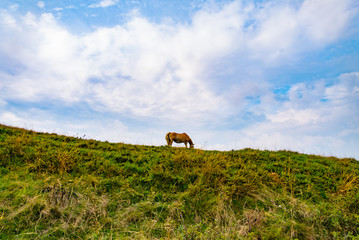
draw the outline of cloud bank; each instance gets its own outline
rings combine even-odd
[[[305,1],[293,5],[285,1],[259,3],[246,3],[236,1],[223,5],[209,5],[197,11],[189,23],[163,22],[152,22],[137,12],[132,13],[126,23],[110,27],[98,27],[88,32],[80,34],[73,33],[50,13],[35,15],[29,11],[26,15],[15,14],[8,10],[0,10],[0,33],[3,37],[0,46],[0,83],[0,106],[2,110],[0,121],[7,123],[26,121],[29,116],[37,126],[44,126],[40,119],[31,116],[31,110],[49,120],[46,130],[50,131],[59,123],[55,116],[59,113],[44,110],[46,104],[56,109],[60,107],[84,106],[96,114],[112,114],[120,119],[88,121],[74,127],[64,124],[68,129],[90,131],[88,126],[99,125],[102,121],[116,125],[121,134],[140,138],[141,134],[127,126],[123,118],[140,119],[146,122],[154,122],[153,127],[157,131],[175,127],[198,133],[198,140],[203,147],[226,149],[234,147],[286,148],[315,153],[329,154],[346,151],[350,157],[355,153],[349,146],[358,143],[359,112],[358,107],[358,92],[359,80],[358,72],[344,73],[332,80],[320,79],[315,81],[293,82],[284,92],[275,93],[276,81],[266,77],[267,71],[297,61],[308,53],[318,51],[339,41],[343,36],[357,10],[349,0]],[[93,8],[113,6],[118,1],[106,0],[89,6]],[[110,131],[105,129],[92,135],[100,139],[110,136]],[[18,105],[32,107],[23,113],[14,112]],[[161,144],[160,136],[156,136],[153,144]],[[142,133],[148,140],[149,130]],[[223,144],[214,141],[219,139]],[[111,136],[115,142],[117,137]]]

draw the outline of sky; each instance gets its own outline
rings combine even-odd
[[[359,158],[359,2],[355,0],[236,0],[232,1],[176,0],[171,1],[159,0],[65,0],[61,1],[47,0],[0,0],[0,123],[32,130],[111,142],[151,145],[166,145],[165,134],[170,131],[185,132],[192,138],[196,148],[211,150],[225,150],[249,148],[268,150],[287,150],[329,156]]]

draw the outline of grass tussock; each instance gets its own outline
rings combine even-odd
[[[359,239],[359,163],[354,159],[341,159],[302,154],[286,151],[271,152],[249,149],[225,152],[178,148],[117,144],[41,133],[0,125],[0,239]]]

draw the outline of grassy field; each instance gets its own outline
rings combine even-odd
[[[103,142],[31,131],[0,125],[0,239],[359,239],[359,162],[354,159],[342,159],[309,155],[286,151],[263,151],[248,149],[225,152],[178,148],[133,145]]]

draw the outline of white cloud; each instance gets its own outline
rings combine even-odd
[[[12,11],[14,11],[18,10],[19,6],[16,2],[15,4],[12,5],[8,8]]]
[[[352,1],[348,0],[339,1],[335,0],[325,0],[317,1],[305,0],[298,13],[298,18],[302,26],[305,30],[305,34],[315,42],[322,44],[326,44],[333,41],[337,39],[342,32],[348,20],[352,15],[357,10],[350,8]]]
[[[102,0],[102,1],[98,3],[94,3],[90,5],[89,4],[89,8],[97,8],[101,7],[103,8],[115,5],[116,3],[117,5],[118,0]]]
[[[315,1],[309,0],[305,0],[299,7],[295,5],[280,1],[277,4],[273,3],[265,5],[263,9],[254,13],[255,23],[251,41],[249,41],[249,46],[253,52],[253,57],[268,62],[277,61],[284,57],[286,58],[302,51],[315,49],[324,46],[337,40],[341,37],[349,20],[358,9],[351,8],[352,0],[346,0],[341,1],[333,0],[319,0]]]
[[[99,28],[83,36],[75,36],[58,24],[51,14],[43,14],[39,18],[29,13],[21,19],[8,18],[5,25],[7,36],[1,50],[19,61],[27,69],[16,75],[7,77],[12,98],[30,99],[36,102],[44,98],[59,99],[68,102],[87,101],[95,107],[100,107],[111,111],[126,112],[141,116],[155,116],[163,118],[176,114],[201,118],[213,116],[227,117],[239,105],[233,106],[227,101],[237,98],[243,105],[246,94],[260,92],[267,88],[261,78],[252,74],[246,77],[251,79],[251,84],[245,83],[248,79],[236,79],[237,87],[230,86],[232,97],[228,98],[228,92],[221,92],[221,96],[216,89],[223,79],[208,79],[208,74],[219,59],[224,59],[228,56],[234,56],[237,61],[248,61],[246,69],[258,69],[250,59],[250,55],[266,54],[271,58],[273,52],[277,52],[278,45],[282,48],[294,49],[302,30],[297,26],[302,12],[309,12],[319,6],[312,6],[305,2],[298,11],[292,7],[279,5],[267,7],[257,15],[253,13],[256,8],[242,5],[237,1],[218,9],[200,10],[194,16],[190,25],[179,25],[154,24],[138,15],[134,15],[128,23],[110,28]],[[323,22],[320,26],[331,25],[333,20],[341,22],[332,35],[336,36],[344,28],[346,4],[339,2],[340,20],[334,17]],[[253,30],[245,27],[247,21],[253,18],[258,26]],[[101,1],[99,5],[108,6],[115,1]],[[304,30],[314,24],[308,20]],[[22,28],[13,28],[14,23]],[[235,67],[236,63],[230,63],[230,67]],[[234,97],[240,93],[242,98]],[[313,39],[307,36],[307,41]],[[252,49],[247,49],[248,44]],[[304,16],[303,19],[311,19]]]
[[[238,134],[242,135],[241,147],[249,146],[253,147],[276,150],[281,149],[288,149],[302,152],[328,155],[341,153],[340,157],[359,157],[355,146],[359,137],[359,74],[356,72],[344,74],[338,77],[338,81],[331,85],[327,86],[323,83],[323,80],[310,84],[293,85],[287,94],[289,96],[287,101],[281,102],[277,102],[275,110],[267,111],[266,116],[267,120],[256,123],[240,131]],[[263,103],[262,108],[266,108],[268,103]]]
[[[44,7],[45,9],[45,3],[42,1],[38,1],[37,4],[38,7],[43,9]]]
[[[81,75],[85,69],[80,69],[82,64],[77,55],[78,44],[75,37],[56,24],[55,20],[51,14],[43,14],[39,20],[32,14],[29,13],[21,19],[12,24],[7,25],[5,31],[9,31],[4,45],[0,45],[2,53],[8,56],[20,66],[22,70],[15,75],[4,76],[3,80],[7,83],[8,89],[12,89],[13,99],[20,99],[33,101],[37,101],[52,96],[67,101],[72,101],[76,100],[76,93],[79,92],[81,85],[81,80],[84,81],[84,75]],[[22,27],[12,27],[16,25]],[[68,63],[73,63],[73,65],[68,65]]]
[[[14,124],[16,126],[22,125],[24,122],[17,116],[13,113],[11,112],[3,112],[2,114],[1,112],[0,118],[2,122],[2,123],[7,124],[12,124],[10,125]]]
[[[301,124],[305,124],[310,122],[314,122],[319,119],[320,116],[318,114],[314,109],[298,110],[292,109],[288,109],[290,110],[283,111],[276,114],[271,114],[267,116],[270,121],[275,123],[279,123],[289,121],[294,121]]]
[[[77,7],[73,5],[68,5],[70,6],[66,6],[65,9],[77,9]]]
[[[224,55],[230,50],[233,32],[233,26],[226,26],[231,20],[228,16],[233,10],[229,8],[220,13],[216,19],[220,22],[201,32],[201,21],[211,20],[209,15],[204,13],[194,21],[194,25],[189,28],[181,26],[170,26],[153,24],[140,17],[135,17],[125,25],[112,28],[101,28],[84,36],[79,37],[72,35],[62,27],[57,24],[51,14],[44,14],[38,19],[29,14],[24,17],[21,29],[17,31],[8,26],[15,36],[27,35],[27,42],[22,43],[22,49],[26,49],[17,58],[28,69],[14,76],[7,76],[10,91],[8,95],[12,98],[34,101],[38,101],[44,98],[53,99],[60,99],[67,102],[82,101],[87,101],[95,107],[100,107],[107,110],[121,112],[129,112],[138,116],[155,116],[162,119],[176,119],[175,115],[179,115],[184,118],[203,118],[215,114],[225,115],[226,109],[224,100],[220,96],[216,96],[208,87],[202,75],[207,63],[216,57]],[[15,42],[9,43],[10,47],[6,51],[11,52],[18,48]],[[226,38],[211,37],[214,30],[218,36],[227,34]],[[201,44],[207,39],[211,39],[211,44]],[[94,82],[90,79],[100,79]]]
[[[347,103],[353,103],[355,104],[359,97],[359,72],[352,72],[354,73],[350,73],[342,74],[339,79],[339,83],[332,86],[326,89],[325,94],[325,98],[339,104],[343,103],[343,101],[345,101],[348,96],[351,96],[350,102]]]

